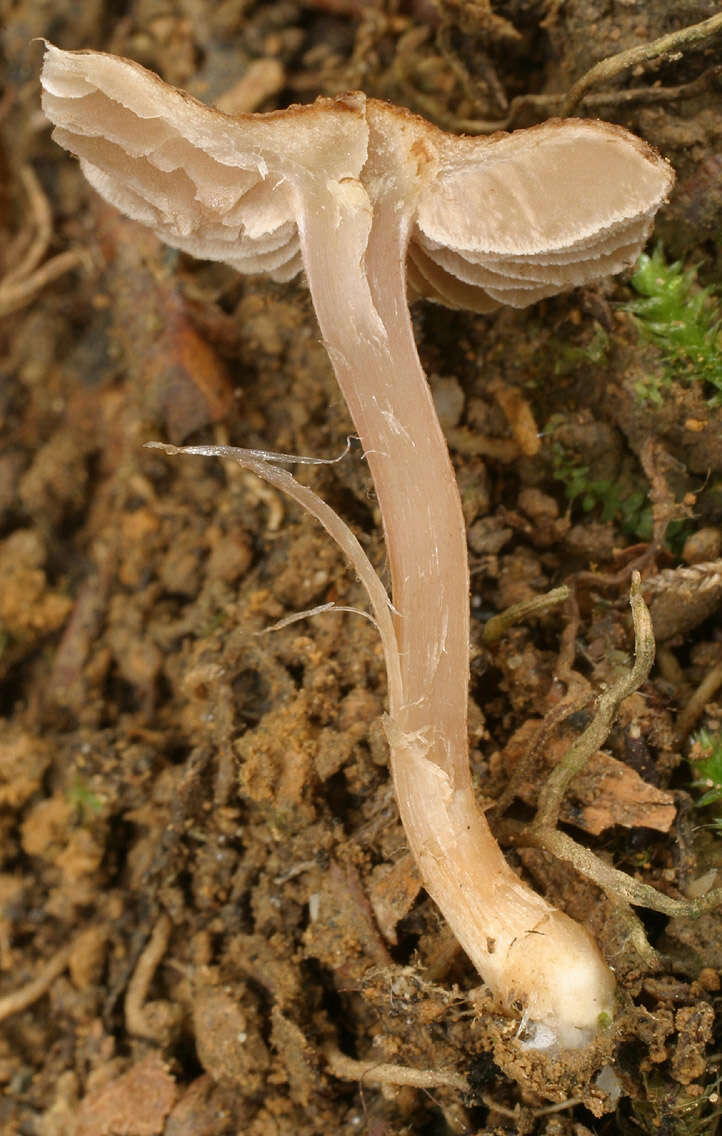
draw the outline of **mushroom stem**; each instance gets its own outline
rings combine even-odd
[[[392,178],[402,179],[409,160],[393,163],[404,139],[388,140],[388,133],[369,147],[374,159],[383,163],[384,177],[375,182],[373,168],[364,170],[364,182],[333,183],[310,197],[299,228],[306,272],[324,342],[369,462],[383,522],[392,579],[396,642],[384,646],[399,656],[389,668],[389,713],[386,723],[392,773],[401,819],[425,886],[484,980],[508,1008],[518,1004],[530,1026],[531,1045],[572,1047],[587,1043],[595,1033],[600,1015],[613,1013],[614,980],[589,933],[522,883],[508,865],[475,800],[468,761],[467,710],[469,644],[468,557],[460,497],[450,458],[415,344],[405,291],[405,263],[414,201]]]
[[[401,728],[410,732],[427,727],[431,719],[443,745],[437,761],[457,785],[470,781],[466,751],[466,712],[468,677],[468,575],[465,534],[460,499],[448,452],[414,343],[401,268],[405,260],[405,224],[386,225],[383,208],[374,216],[365,257],[359,254],[359,213],[348,213],[335,227],[332,240],[321,241],[319,212],[308,218],[302,237],[306,271],[322,335],[369,464],[382,517],[391,574],[402,689],[389,691],[390,712]],[[379,272],[379,260],[389,273]]]

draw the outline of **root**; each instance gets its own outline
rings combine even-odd
[[[159,1033],[164,1034],[170,1022],[159,1022],[157,1011],[162,1004],[156,1003],[145,1005],[148,992],[156,970],[167,949],[171,932],[171,922],[167,914],[162,914],[156,922],[148,942],[141,955],[127,988],[124,1004],[125,1022],[128,1033],[132,1035],[156,1039]]]
[[[42,288],[69,270],[79,267],[90,268],[90,257],[87,251],[82,249],[69,250],[59,254],[38,267],[47,250],[52,230],[52,222],[49,205],[40,185],[31,167],[26,166],[21,169],[20,174],[32,211],[32,234],[29,239],[29,243],[16,266],[8,271],[0,283],[0,318],[13,313],[28,304]],[[20,238],[27,240],[24,232]],[[8,260],[12,259],[12,248]]]
[[[26,1009],[44,995],[55,980],[67,967],[72,951],[72,944],[64,947],[42,968],[38,977],[16,991],[0,999],[0,1021]]]
[[[37,977],[15,991],[0,998],[0,1021],[25,1010],[43,996],[67,967],[77,944],[87,932],[83,931],[73,940],[60,949],[41,969]]]
[[[639,65],[679,51],[685,47],[703,43],[722,30],[722,15],[716,15],[699,23],[685,27],[650,42],[619,53],[602,60],[594,66],[572,86],[561,108],[560,115],[565,118],[573,113],[590,88],[598,83],[614,78]]]
[[[462,1093],[470,1093],[471,1089],[468,1080],[461,1074],[439,1070],[421,1070],[390,1063],[356,1060],[342,1054],[334,1045],[326,1045],[323,1050],[329,1071],[337,1079],[385,1085],[406,1086],[429,1090],[437,1088],[451,1088]]]

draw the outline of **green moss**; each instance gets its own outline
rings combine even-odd
[[[589,466],[581,463],[560,443],[554,442],[552,446],[553,476],[564,485],[565,494],[570,503],[577,502],[586,514],[596,510],[602,522],[614,521],[629,536],[642,541],[652,539],[652,511],[646,484],[638,489],[627,490],[621,482],[602,479],[592,479],[589,475]]]
[[[711,808],[714,812],[712,827],[722,834],[722,730],[715,733],[702,729],[693,737],[689,759],[695,779],[692,783],[693,787],[704,790],[695,803],[697,808]]]
[[[598,365],[605,362],[610,350],[611,342],[607,333],[599,323],[595,323],[591,337],[584,345],[580,345],[563,341],[555,337],[550,340],[548,347],[553,356],[553,368],[555,376],[565,376],[575,372],[585,365]]]
[[[661,246],[657,246],[651,257],[643,253],[629,282],[639,297],[625,305],[625,310],[631,313],[641,334],[659,348],[663,355],[663,372],[659,375],[653,375],[638,386],[639,396],[660,403],[666,389],[678,381],[687,386],[699,382],[705,385],[710,405],[722,406],[722,310],[712,287],[701,287],[697,281],[698,266],[687,268],[680,262],[667,263]]]
[[[577,502],[585,513],[595,512],[601,522],[614,522],[626,536],[635,541],[648,542],[653,538],[653,516],[647,480],[640,476],[640,484],[633,484],[622,476],[613,480],[589,478],[590,467],[580,462],[559,442],[552,442],[552,471],[555,478],[563,484],[566,497],[570,503]],[[693,528],[687,520],[673,520],[668,524],[665,536],[665,545],[676,555],[680,555],[682,544]]]

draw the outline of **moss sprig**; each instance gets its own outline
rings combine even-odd
[[[664,374],[640,385],[638,393],[643,397],[659,402],[663,396],[663,390],[676,381],[688,385],[698,382],[704,383],[711,392],[709,403],[714,406],[722,405],[722,310],[711,286],[703,287],[697,283],[698,265],[688,268],[680,261],[667,263],[662,246],[658,245],[651,256],[642,253],[630,281],[638,297],[625,305],[625,310],[631,313],[641,334],[660,348],[664,357]]]
[[[722,731],[714,733],[703,728],[693,738],[689,760],[695,775],[693,786],[705,790],[695,803],[696,808],[715,807],[715,815],[712,825],[717,831],[722,832]]]
[[[569,503],[579,505],[584,513],[596,512],[598,520],[604,523],[613,521],[625,535],[634,541],[652,541],[654,526],[649,486],[645,477],[636,486],[626,478],[605,479],[591,478],[589,465],[583,463],[566,447],[558,442],[552,442],[552,476],[563,485],[565,496]],[[666,547],[676,556],[680,556],[685,539],[694,528],[687,519],[675,519],[668,522],[664,539]]]

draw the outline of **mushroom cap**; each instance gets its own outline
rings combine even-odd
[[[322,169],[327,180],[357,177],[365,160],[368,133],[363,115],[364,97],[351,95],[267,114],[230,116],[169,85],[135,62],[95,51],[64,51],[47,43],[41,77],[43,111],[55,126],[53,139],[79,158],[85,177],[102,196],[128,216],[148,226],[166,243],[200,258],[227,262],[242,273],[267,273],[280,282],[290,279],[302,268],[298,234],[299,184]]]
[[[420,196],[409,253],[417,284],[426,295],[448,305],[486,310],[503,303],[519,307],[633,265],[651,230],[654,215],[673,187],[674,175],[670,166],[653,148],[620,127],[605,122],[576,119],[551,119],[537,126],[506,135],[480,139],[461,138],[443,147],[438,178]]]
[[[654,215],[674,184],[671,167],[650,147],[621,128],[603,122],[558,118],[513,134],[471,138],[452,136],[405,110],[354,93],[272,113],[229,116],[168,85],[136,63],[98,52],[66,52],[47,44],[42,72],[43,110],[55,125],[54,139],[79,157],[85,176],[105,198],[129,216],[149,226],[164,242],[201,258],[225,261],[243,273],[267,272],[278,281],[288,280],[302,268],[299,229],[315,182],[347,199],[352,180],[373,204],[379,174],[368,175],[373,137],[403,138],[402,147],[387,146],[398,170],[406,163],[396,182],[406,196],[401,207],[413,215],[407,258],[410,291],[452,307],[488,311],[503,303],[518,307],[630,266],[646,240]],[[406,191],[412,177],[420,183],[412,195]]]

